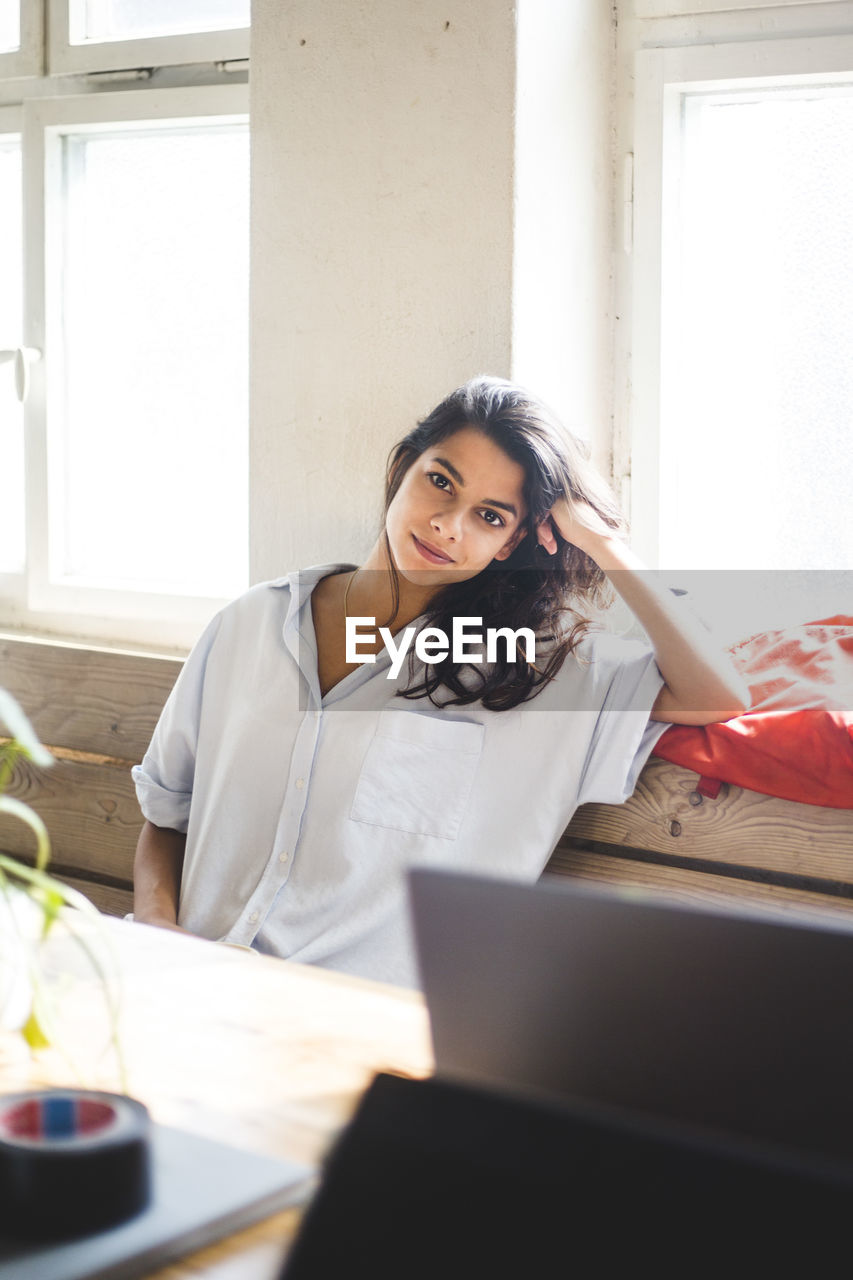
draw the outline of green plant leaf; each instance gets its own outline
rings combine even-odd
[[[21,1029],[21,1035],[32,1050],[37,1050],[49,1047],[51,1042],[42,1027],[36,1008],[34,1004],[27,1021]]]
[[[103,993],[109,1027],[109,1045],[114,1052],[122,1087],[126,1092],[126,1071],[121,1042],[119,1022],[121,994],[120,971],[108,932],[104,929],[99,911],[83,894],[51,876],[46,869],[50,859],[50,838],[44,821],[29,805],[15,798],[0,794],[0,812],[16,818],[30,828],[36,839],[35,867],[0,852],[0,890],[9,904],[17,893],[37,915],[33,922],[38,940],[11,917],[26,958],[32,1001],[27,1020],[20,1029],[21,1036],[33,1051],[53,1045],[77,1072],[58,1031],[57,1002],[44,977],[41,959],[41,946],[55,922],[61,921],[90,965]],[[42,768],[54,764],[53,756],[41,745],[21,707],[8,692],[0,688],[0,726],[5,725],[13,737],[7,742],[0,741],[0,793],[7,782],[18,756],[23,755]],[[76,926],[86,920],[97,929],[111,963],[106,967],[86,932]]]
[[[25,755],[34,763],[42,767],[50,767],[54,762],[54,757],[39,741],[27,717],[17,701],[8,691],[0,688],[0,721],[8,728],[10,735],[21,751]]]
[[[63,894],[56,888],[40,890],[39,901],[43,914],[42,939],[46,938],[52,925],[57,919],[65,902]]]
[[[37,845],[36,858],[36,869],[42,872],[50,860],[50,841],[47,829],[44,823],[31,807],[13,797],[0,796],[0,813],[5,812],[17,818],[30,828],[36,836]],[[11,866],[5,868],[14,872],[18,864],[10,859]]]

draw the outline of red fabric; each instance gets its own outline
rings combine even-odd
[[[672,725],[661,737],[653,754],[697,772],[704,781],[724,781],[762,793],[816,805],[853,809],[853,617],[840,616],[755,635],[730,650],[749,686],[753,702],[749,711],[726,722],[699,727]]]

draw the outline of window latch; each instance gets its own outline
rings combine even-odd
[[[18,347],[13,349],[0,349],[0,365],[12,361],[14,365],[14,379],[17,398],[20,403],[24,403],[27,397],[29,389],[29,366],[39,360],[42,354],[39,349],[30,347]]]

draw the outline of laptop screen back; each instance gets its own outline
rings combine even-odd
[[[422,984],[428,1007],[438,1076],[616,1106],[825,1154],[849,1156],[853,1150],[853,928],[767,911],[684,906],[645,892],[584,884],[556,877],[529,884],[419,867],[410,872],[410,897]]]

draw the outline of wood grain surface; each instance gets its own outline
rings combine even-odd
[[[120,975],[122,1040],[128,1075],[124,1083],[117,1074],[114,1056],[104,1052],[106,1025],[101,992],[75,955],[59,939],[57,964],[65,968],[61,1047],[29,1056],[18,1037],[0,1034],[0,1078],[2,1090],[70,1084],[129,1092],[147,1105],[154,1120],[260,1153],[294,1160],[316,1168],[378,1070],[423,1077],[434,1069],[426,1007],[420,993],[292,963],[132,922],[106,920],[107,937]],[[291,1209],[159,1271],[156,1280],[273,1280],[302,1215]]]
[[[50,769],[37,769],[25,761],[18,761],[6,793],[30,804],[46,823],[51,838],[53,869],[81,870],[106,883],[130,883],[136,839],[143,820],[137,801],[129,766],[112,763],[93,764],[59,759]],[[6,815],[0,815],[0,846],[9,852],[25,856],[34,852],[35,840],[28,828]]]
[[[54,766],[43,770],[19,760],[6,792],[29,804],[47,824],[52,846],[51,870],[56,876],[84,892],[101,910],[121,916],[132,909],[132,863],[142,819],[130,773],[131,767],[142,759],[164,704],[183,663],[177,659],[0,635],[0,685],[18,700],[43,744],[54,754]],[[30,861],[36,848],[33,834],[21,823],[5,815],[0,816],[0,849]]]
[[[554,868],[560,867],[564,850],[575,847],[610,848],[614,851],[645,851],[683,859],[700,860],[712,873],[720,867],[737,866],[754,869],[794,889],[799,879],[805,892],[853,893],[853,811],[802,804],[724,784],[715,799],[697,793],[697,774],[652,756],[644,768],[632,797],[622,805],[589,804],[579,808],[558,843]]]
[[[138,762],[144,753],[164,703],[181,668],[180,659],[0,636],[0,686],[11,692],[24,709],[41,741],[48,747],[69,748],[106,757]]]
[[[613,853],[604,853],[577,848],[557,850],[548,869],[549,874],[570,876],[603,884],[613,884],[650,890],[690,905],[708,904],[736,909],[740,905],[750,908],[765,906],[775,911],[789,911],[825,923],[842,921],[853,925],[853,903],[848,899],[838,899],[821,893],[764,882],[672,865],[663,865]]]

